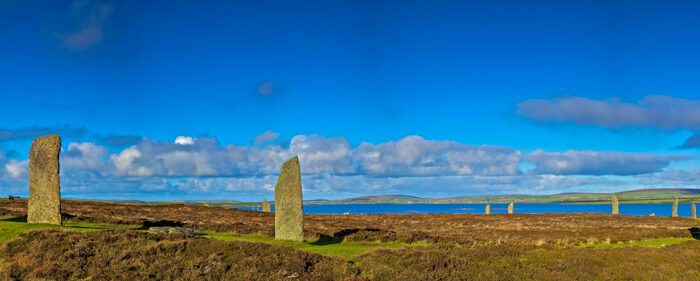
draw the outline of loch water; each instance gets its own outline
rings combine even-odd
[[[322,204],[318,205],[303,205],[304,213],[311,214],[404,214],[417,213],[423,214],[432,213],[484,213],[486,204]],[[611,213],[611,204],[575,204],[553,203],[515,203],[515,213],[526,213],[530,214],[547,213]],[[645,204],[619,204],[619,214],[628,215],[648,215],[653,213],[658,216],[672,216],[672,203],[647,203]],[[678,216],[691,217],[691,203],[680,203],[678,207]],[[508,204],[491,204],[491,214],[506,213]],[[260,210],[260,207],[240,207],[240,209],[255,210]],[[274,204],[271,209],[274,211]],[[700,208],[700,203],[696,207]]]

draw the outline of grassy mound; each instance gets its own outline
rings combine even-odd
[[[355,280],[360,272],[341,258],[333,258],[298,250],[288,247],[238,241],[231,242],[179,235],[151,234],[133,230],[110,230],[80,233],[72,231],[53,229],[29,230],[3,246],[0,257],[5,262],[0,271],[0,280],[30,280],[34,279],[67,280],[80,280],[88,278],[92,280],[278,280],[291,277],[295,280]]]

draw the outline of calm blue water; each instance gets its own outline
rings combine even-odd
[[[486,204],[349,204],[345,205],[303,205],[304,213],[311,214],[341,214],[345,213],[354,214],[398,214],[421,213],[484,213]],[[582,213],[586,212],[591,213],[611,213],[611,204],[572,204],[550,203],[515,203],[515,213]],[[655,203],[653,204],[620,204],[619,207],[620,214],[629,215],[648,215],[652,213],[658,216],[671,216],[672,210],[672,203]],[[680,203],[678,209],[679,216],[691,216],[691,203]],[[508,204],[491,204],[491,213],[507,213],[507,209]],[[260,210],[260,207],[242,207],[239,209],[254,210]],[[274,211],[274,204],[271,209]]]

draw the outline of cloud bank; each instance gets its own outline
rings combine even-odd
[[[673,161],[692,159],[690,157],[673,155],[669,156],[639,153],[628,153],[609,151],[567,151],[563,153],[551,152],[545,152],[540,149],[528,154],[525,159],[533,164],[537,167],[529,172],[536,174],[577,175],[634,175],[661,172],[666,167]]]
[[[268,142],[278,137],[276,133],[266,131],[264,140],[250,146],[220,144],[216,138],[179,136],[172,141],[160,141],[141,137],[136,144],[113,152],[96,142],[71,142],[65,145],[61,157],[62,189],[68,192],[125,194],[188,192],[213,194],[226,193],[264,193],[272,191],[282,163],[296,154],[300,159],[304,191],[321,194],[375,194],[398,193],[430,194],[445,193],[530,193],[574,190],[578,188],[623,185],[621,181],[608,178],[604,175],[640,175],[638,181],[650,181],[649,174],[662,172],[671,162],[689,159],[683,156],[597,151],[546,152],[539,150],[525,154],[512,148],[497,146],[464,144],[452,141],[427,140],[419,136],[408,136],[398,140],[377,144],[365,143],[355,146],[342,136],[328,137],[320,135],[298,135],[292,138],[287,147]],[[0,150],[0,192],[26,192],[28,160],[10,159]],[[534,165],[533,169],[523,172],[519,166],[525,161]]]
[[[517,114],[537,122],[549,122],[560,123],[569,122],[581,125],[597,126],[607,128],[631,127],[638,128],[652,128],[666,130],[686,129],[695,131],[700,130],[700,100],[690,100],[661,95],[647,95],[641,100],[635,103],[622,102],[619,98],[612,98],[604,100],[594,100],[583,97],[567,96],[547,100],[543,99],[526,100],[517,104]]]

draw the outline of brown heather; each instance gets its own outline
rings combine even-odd
[[[0,272],[0,280],[189,280],[282,280],[290,276],[298,276],[294,280],[357,280],[358,269],[351,267],[343,258],[332,258],[294,249],[290,247],[238,241],[230,242],[179,235],[153,234],[131,230],[113,230],[85,233],[52,229],[30,230],[5,245],[0,255],[7,263]]]
[[[684,238],[691,237],[688,227],[700,227],[700,223],[690,218],[680,217],[675,218],[656,216],[635,216],[586,213],[580,214],[424,214],[330,215],[304,215],[304,230],[306,239],[325,237],[342,237],[355,241],[441,242],[467,244],[517,242],[523,244],[534,244],[569,245],[593,242],[617,242],[636,241],[644,239],[673,237]],[[274,236],[274,213],[180,204],[164,205],[124,204],[86,202],[63,200],[62,213],[65,220],[155,226],[180,226],[201,230],[233,232],[244,234],[259,232],[268,236]],[[0,201],[0,216],[26,216],[26,199]]]
[[[651,238],[691,237],[690,227],[700,237],[700,223],[689,218],[681,218],[595,214],[398,214],[394,215],[304,215],[306,238],[329,236],[357,241],[374,241],[429,242],[422,245],[398,249],[376,249],[347,261],[334,257],[326,257],[292,248],[261,243],[231,242],[179,235],[153,234],[131,230],[112,230],[84,233],[56,230],[37,230],[26,232],[0,249],[0,280],[700,280],[700,241],[690,241],[662,247],[582,248],[561,246],[584,243],[610,243]],[[65,201],[62,205],[64,218],[70,220],[148,225],[181,225],[202,230],[235,231],[241,233],[261,232],[269,236],[274,235],[274,214],[270,213],[191,205],[144,205]],[[21,216],[26,214],[26,200],[0,201],[0,216]]]

